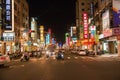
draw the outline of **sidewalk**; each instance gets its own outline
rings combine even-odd
[[[115,61],[120,61],[120,56],[117,55],[119,54],[104,54],[102,55],[98,55],[97,54],[96,59],[101,60],[107,60],[110,61],[108,60],[112,61],[114,60]]]
[[[105,54],[98,56],[101,57],[119,57],[117,53],[115,54]]]

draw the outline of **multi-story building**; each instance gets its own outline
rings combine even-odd
[[[90,4],[91,4],[93,0],[76,0],[76,22],[77,32],[78,42],[80,42],[80,45],[78,45],[82,48],[85,48],[86,46],[86,44],[84,44],[85,40],[85,39],[84,39],[86,35],[86,39],[90,36],[88,36],[89,34],[88,29],[89,31],[88,24],[85,24],[87,23],[88,23],[88,19],[90,16]],[[85,25],[84,24],[88,25],[87,26],[86,29],[84,29]],[[82,19],[85,17],[83,17],[85,14],[86,20]],[[83,22],[85,21],[87,22],[85,23]]]
[[[36,19],[38,18],[32,17],[31,18],[31,32],[32,30],[30,38],[31,36],[32,40],[32,41],[36,43],[37,41],[37,31],[38,33],[37,29],[38,31],[37,27],[37,23]]]
[[[39,43],[40,41],[39,36],[38,32],[39,34],[39,29],[37,23],[37,17],[31,17],[31,24],[30,31],[31,29],[30,34],[30,40],[32,44],[31,45],[31,51],[35,51],[39,49],[36,48],[39,47]]]
[[[87,0],[77,0],[76,5],[76,25],[78,28],[79,29],[80,27],[80,34],[79,32],[80,38],[81,42],[82,41],[81,39],[82,37],[85,41],[84,34],[86,32],[81,32],[83,31],[87,28],[85,28],[86,24],[86,14],[84,15],[81,14],[85,12],[87,12],[88,13],[87,15],[89,16],[87,16],[90,21],[91,22],[87,22],[88,24],[89,29],[88,31],[88,35],[89,33],[88,38],[89,38],[88,41],[90,41],[91,35],[93,33],[90,26],[92,26],[93,29],[94,27],[95,32],[95,36],[94,38],[96,43],[93,44],[96,45],[96,50],[101,49],[99,50],[103,50],[106,53],[112,54],[116,53],[120,54],[119,47],[120,49],[120,40],[119,42],[120,38],[119,39],[120,31],[120,19],[119,14],[120,16],[120,10],[119,5],[120,1],[118,0],[93,0],[91,1],[89,0],[85,1]],[[84,10],[82,6],[85,6],[85,10],[86,9],[87,9],[89,10],[85,11]],[[99,34],[99,41],[96,40],[98,40],[96,36],[98,36]],[[87,5],[86,7],[85,4],[88,4],[88,8]],[[90,1],[89,3],[89,5],[88,2],[86,1]],[[81,12],[79,11],[82,10]],[[82,43],[81,45],[83,45]]]
[[[112,53],[117,53],[118,51],[117,52],[118,44],[118,40],[116,34],[117,34],[119,33],[115,33],[114,34],[115,30],[119,30],[119,24],[115,25],[117,21],[117,20],[114,19],[119,18],[119,16],[115,14],[114,13],[113,7],[114,9],[114,7],[119,9],[118,6],[120,4],[116,4],[120,2],[120,1],[114,0],[94,0],[94,6],[95,4],[94,8],[95,12],[94,13],[94,20],[97,30],[98,35],[99,33],[99,39],[100,41],[98,45],[100,49],[104,50],[105,53],[114,54]]]
[[[20,49],[21,47],[21,41],[22,43],[21,39],[22,41],[21,37],[23,36],[23,30],[27,28],[29,28],[29,9],[28,4],[26,0],[21,0],[23,1],[19,0],[0,0],[0,4],[2,5],[0,5],[2,10],[0,10],[0,16],[3,16],[0,19],[2,23],[1,22],[1,26],[0,31],[3,38],[3,41],[1,42],[2,52],[5,53],[9,51],[9,53],[13,53],[18,50],[22,50]]]

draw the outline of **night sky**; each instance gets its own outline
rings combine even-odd
[[[64,37],[65,39],[64,35],[66,31],[67,32],[69,29],[69,28],[71,25],[75,25],[75,0],[27,0],[29,4],[30,13],[30,17],[38,17],[38,26],[43,25],[45,26],[45,30],[48,30],[46,29],[51,28],[58,42],[59,41],[64,42]]]

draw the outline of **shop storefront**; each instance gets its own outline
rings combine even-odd
[[[108,40],[104,40],[103,43],[103,49],[105,53],[113,54],[117,53],[117,41],[116,37],[109,37]]]

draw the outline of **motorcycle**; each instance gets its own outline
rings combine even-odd
[[[22,56],[20,60],[21,62],[24,61],[29,61],[29,57],[27,56]]]

